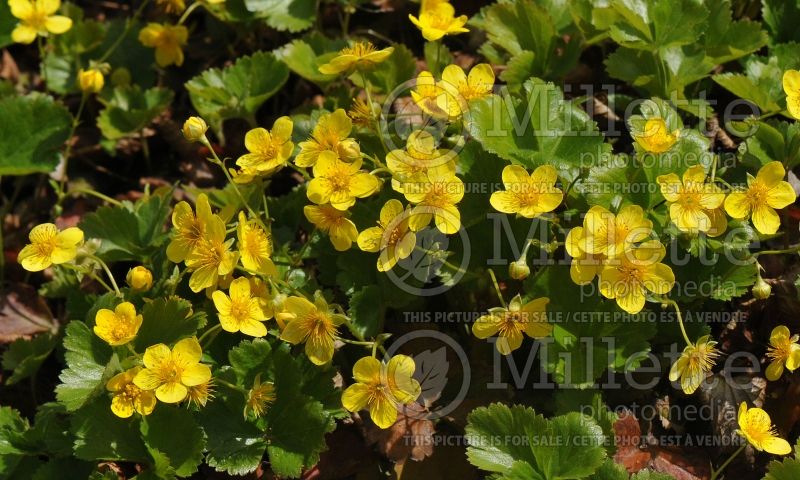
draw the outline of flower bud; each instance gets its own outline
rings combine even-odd
[[[183,134],[187,140],[195,142],[203,142],[205,139],[205,134],[208,129],[208,126],[202,118],[194,116],[186,120],[183,126]]]
[[[91,69],[85,70],[81,69],[78,74],[78,83],[81,90],[85,93],[97,93],[102,90],[104,83],[104,77],[102,71],[92,68]]]
[[[770,296],[771,292],[771,286],[764,280],[759,276],[757,280],[752,289],[753,296],[757,299],[762,300],[766,299]]]
[[[342,161],[348,162],[352,162],[356,160],[361,157],[361,153],[359,144],[357,143],[355,139],[350,138],[342,140],[338,147],[338,153]]]
[[[136,266],[128,272],[126,279],[129,286],[133,289],[139,291],[145,291],[151,289],[153,282],[153,277],[151,272],[146,268],[142,266]]]
[[[509,264],[509,274],[513,279],[518,280],[523,280],[527,278],[530,273],[530,269],[526,262],[524,258],[518,260]]]

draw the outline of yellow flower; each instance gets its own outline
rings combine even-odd
[[[553,327],[547,320],[546,311],[546,305],[550,302],[548,297],[538,298],[523,304],[521,296],[517,295],[509,303],[507,308],[499,307],[489,309],[489,313],[478,318],[472,325],[472,332],[479,340],[498,335],[495,345],[500,354],[507,355],[521,346],[525,334],[532,338],[542,338],[551,334]]]
[[[188,30],[185,26],[179,25],[172,25],[153,23],[149,23],[146,27],[141,30],[139,34],[139,40],[144,46],[148,47],[155,48],[155,53],[156,63],[163,68],[174,64],[178,66],[182,66],[184,59],[184,55],[182,47],[186,45],[188,40]]]
[[[800,71],[794,70],[788,70],[784,73],[782,81],[783,88],[787,96],[786,100],[787,108],[791,116],[796,119],[800,119]]]
[[[12,40],[17,43],[30,44],[39,36],[46,37],[50,34],[63,34],[72,27],[72,21],[68,16],[54,15],[60,8],[61,0],[7,0],[12,15],[21,21],[11,33]]]
[[[601,206],[595,206],[589,209],[584,220],[585,233],[583,250],[588,253],[604,255],[610,259],[622,254],[629,246],[644,240],[649,236],[652,230],[652,222],[646,219],[643,209],[637,205],[630,205],[622,208],[616,216]]]
[[[108,391],[113,393],[111,405],[111,409],[114,414],[121,418],[128,418],[132,416],[134,412],[144,415],[149,415],[154,409],[156,405],[156,398],[152,391],[143,390],[133,383],[134,377],[141,371],[141,367],[138,366],[118,374],[113,377],[107,382],[106,387]]]
[[[751,445],[758,450],[778,455],[785,455],[790,453],[792,449],[789,443],[778,436],[775,428],[772,424],[769,415],[763,410],[759,408],[748,409],[746,402],[741,402],[739,410],[738,417],[739,431]]]
[[[353,242],[357,240],[358,234],[357,228],[353,222],[349,220],[347,211],[340,210],[328,204],[321,205],[308,205],[304,207],[304,211],[305,217],[321,231],[329,236],[331,242],[337,251],[345,251],[351,248]]]
[[[83,231],[76,227],[70,227],[60,232],[53,223],[45,223],[34,227],[29,234],[30,244],[26,245],[18,254],[18,261],[25,270],[34,272],[43,270],[54,264],[62,264],[73,260],[77,254],[77,247],[83,242],[84,236]]]
[[[363,127],[370,126],[375,118],[380,114],[380,107],[374,104],[373,104],[371,109],[367,102],[367,101],[360,98],[354,98],[350,110],[347,111],[347,115],[351,118],[353,123]]]
[[[195,337],[183,339],[177,342],[172,350],[166,345],[158,344],[147,348],[143,357],[144,369],[137,374],[133,381],[135,385],[144,390],[155,390],[155,394],[158,400],[167,403],[178,403],[188,396],[188,387],[197,386],[208,382],[211,378],[211,371],[209,366],[200,363],[202,352],[200,345]]]
[[[651,118],[646,121],[643,132],[638,135],[633,135],[634,139],[638,145],[642,147],[646,152],[658,154],[663,153],[671,149],[678,140],[680,134],[680,130],[676,130],[669,132],[668,127],[664,119],[660,118]]]
[[[267,318],[261,308],[259,299],[251,295],[250,283],[247,278],[241,277],[232,281],[229,290],[230,296],[218,290],[213,292],[212,299],[217,310],[220,323],[223,329],[228,332],[240,332],[255,337],[264,337],[268,332],[263,322]]]
[[[129,302],[123,302],[116,306],[114,311],[107,309],[101,309],[96,313],[95,324],[93,330],[96,335],[112,346],[124,345],[134,339],[143,321],[142,315],[137,315],[134,305]]]
[[[253,220],[248,221],[244,213],[240,212],[238,218],[237,234],[238,238],[237,246],[241,257],[242,264],[248,271],[262,274],[270,276],[277,276],[277,270],[271,259],[272,249],[272,236]]]
[[[78,73],[78,83],[81,90],[86,93],[98,93],[103,89],[104,83],[104,77],[102,72],[97,69],[92,69],[86,70],[80,69]]]
[[[157,4],[161,5],[166,13],[175,13],[175,14],[183,12],[186,8],[184,0],[157,0]]]
[[[238,253],[229,251],[232,240],[225,242],[225,223],[218,215],[212,215],[206,226],[205,234],[186,258],[186,267],[193,272],[188,283],[193,292],[198,292],[206,288],[212,288],[216,286],[220,276],[228,275],[233,271],[238,260]]]
[[[373,44],[369,42],[357,42],[353,46],[342,49],[338,55],[325,64],[320,66],[318,70],[324,74],[338,74],[344,72],[350,72],[356,70],[366,70],[381,62],[385,61],[394,51],[394,47],[389,47],[378,51]]]
[[[397,418],[397,407],[414,402],[421,393],[421,387],[419,383],[413,376],[416,367],[413,358],[403,355],[396,355],[390,359],[388,363],[383,363],[372,357],[363,357],[356,362],[353,368],[353,377],[356,383],[349,386],[342,394],[342,404],[348,411],[355,412],[367,408],[373,421],[379,428],[384,429],[388,428],[394,424]]]
[[[189,254],[200,242],[206,235],[207,226],[212,217],[211,209],[208,198],[204,193],[197,196],[196,204],[197,214],[193,212],[191,206],[185,201],[181,201],[174,207],[172,215],[172,223],[175,230],[171,241],[168,245],[166,251],[168,259],[174,263],[183,262]]]
[[[705,171],[701,165],[695,165],[686,170],[681,180],[676,174],[672,173],[657,177],[657,182],[660,186],[661,192],[669,204],[670,218],[680,231],[687,232],[708,232],[713,226],[711,212],[723,204],[726,195],[714,184],[705,183]]]
[[[784,324],[774,328],[771,333],[767,355],[772,361],[766,370],[766,376],[768,380],[774,381],[780,378],[785,368],[792,372],[800,366],[800,346],[798,343],[800,336],[791,334],[788,328]]]
[[[206,133],[208,129],[207,123],[200,117],[192,116],[187,119],[184,123],[182,130],[184,137],[188,140],[194,142],[207,143]]]
[[[402,192],[407,200],[415,205],[411,212],[410,224],[411,230],[418,231],[428,225],[433,217],[436,226],[442,233],[449,234],[456,233],[461,227],[460,213],[456,205],[464,198],[464,183],[445,165],[441,165],[418,175],[401,185]]]
[[[707,335],[702,337],[693,345],[685,347],[680,357],[672,366],[669,373],[669,380],[673,382],[680,380],[681,389],[687,394],[692,395],[705,379],[708,372],[710,372],[719,354],[715,347],[717,342],[709,340],[711,336]]]
[[[149,290],[153,284],[153,276],[150,270],[149,270],[143,266],[137,266],[127,272],[126,281],[133,290],[142,291]]]
[[[400,191],[402,183],[408,181],[419,173],[424,173],[435,167],[441,167],[455,175],[457,151],[445,149],[437,149],[436,140],[433,135],[424,130],[418,130],[411,133],[408,138],[405,149],[396,149],[389,152],[386,157],[386,165],[393,175],[392,186],[395,190]]]
[[[270,382],[264,383],[261,382],[259,372],[254,379],[254,385],[248,392],[243,414],[246,418],[251,411],[253,416],[257,418],[262,416],[266,413],[268,406],[274,402],[276,398],[274,385]]]
[[[475,99],[484,98],[491,95],[495,80],[495,75],[490,65],[483,63],[475,66],[471,69],[468,76],[460,66],[456,65],[449,65],[445,67],[442,73],[442,82],[448,84],[458,92],[458,101],[454,103],[453,108],[458,108],[458,112],[451,112],[451,116],[457,116],[464,112],[467,108],[467,102]]]
[[[238,166],[261,175],[269,175],[286,165],[294,149],[294,144],[291,140],[293,127],[293,122],[289,117],[283,116],[276,120],[271,131],[261,128],[256,128],[248,131],[245,137],[245,146],[249,153],[241,156],[236,162]]]
[[[321,115],[312,132],[311,138],[299,144],[300,151],[295,159],[295,164],[300,167],[309,167],[315,165],[322,154],[328,152],[332,153],[337,158],[346,162],[352,162],[361,158],[360,148],[356,140],[348,137],[352,129],[352,121],[343,109],[338,109],[333,112]]]
[[[573,282],[578,285],[585,285],[593,281],[595,277],[599,275],[602,270],[606,257],[602,254],[592,254],[587,252],[583,249],[585,245],[585,227],[574,227],[569,232],[565,241],[565,247],[567,252],[572,258],[570,269],[570,275]]]
[[[641,311],[645,304],[645,296],[647,291],[657,294],[667,294],[675,284],[675,277],[671,268],[661,262],[666,253],[663,245],[656,240],[651,240],[637,247],[633,247],[620,256],[606,264],[600,272],[599,288],[602,295],[607,298],[616,300],[617,304],[625,311],[631,314],[635,314]]]
[[[413,100],[418,107],[425,113],[437,119],[444,119],[455,120],[462,112],[458,97],[458,92],[455,87],[445,82],[441,82],[437,83],[431,72],[423,71],[417,77],[415,84],[415,88],[410,92]]]
[[[751,217],[753,224],[757,231],[763,234],[775,234],[780,226],[780,218],[774,209],[781,209],[793,203],[796,198],[795,191],[789,183],[783,180],[786,171],[780,161],[772,161],[761,167],[755,178],[748,174],[747,187],[744,191],[737,191],[729,194],[724,203],[725,211],[732,217],[738,219],[744,219]]]
[[[409,229],[409,217],[401,202],[395,199],[386,201],[380,212],[380,218],[377,226],[368,228],[360,233],[358,237],[358,245],[361,250],[368,252],[380,252],[377,262],[377,271],[384,272],[389,270],[400,260],[406,258],[411,254],[416,244],[416,234]]]
[[[502,179],[506,190],[492,193],[490,200],[491,205],[497,210],[504,213],[515,213],[527,218],[534,218],[556,209],[560,204],[563,198],[563,192],[554,186],[558,179],[556,169],[549,165],[543,165],[538,167],[529,175],[524,167],[517,165],[510,165],[503,168]]]
[[[469,18],[465,14],[455,18],[455,10],[453,6],[448,3],[438,3],[428,8],[422,9],[418,18],[409,14],[409,18],[413,24],[420,29],[424,38],[429,41],[435,41],[440,39],[446,35],[452,35],[469,32],[464,26]]]
[[[354,204],[356,198],[362,198],[372,195],[380,189],[381,184],[379,179],[370,173],[360,170],[362,163],[360,158],[350,163],[339,160],[334,154],[327,152],[322,154],[313,168],[314,178],[308,183],[307,194],[308,199],[319,205],[328,203],[339,210],[346,210]]]
[[[214,398],[213,381],[209,379],[209,381],[193,386],[189,386],[187,389],[187,399],[190,404],[194,404],[196,408],[205,407],[209,399]]]
[[[305,351],[311,362],[317,365],[323,365],[331,360],[334,350],[334,341],[338,326],[345,322],[345,317],[330,311],[327,303],[321,295],[317,293],[314,304],[302,297],[290,296],[283,304],[284,311],[275,316],[281,321],[288,322],[282,333],[280,338],[292,344],[305,343]]]

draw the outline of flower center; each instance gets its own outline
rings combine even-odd
[[[766,205],[766,201],[768,192],[768,188],[763,183],[757,182],[753,182],[753,184],[748,188],[747,197],[752,207],[756,207]]]
[[[369,42],[359,42],[350,47],[346,47],[340,51],[340,55],[353,55],[357,57],[363,57],[367,55],[376,51],[376,48]]]

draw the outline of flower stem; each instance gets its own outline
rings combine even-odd
[[[208,148],[211,153],[213,158],[208,159],[213,163],[219,166],[226,178],[233,188],[243,205],[248,211],[251,216],[256,220],[265,233],[269,233],[269,230],[261,218],[250,206],[236,184],[233,180],[224,163],[218,156],[208,140],[204,135],[201,140],[201,143]]]
[[[106,274],[109,279],[115,293],[119,297],[123,297],[114,278],[114,277],[109,268],[107,264],[100,258],[94,255],[87,255],[87,257],[95,261],[99,264]]]
[[[501,304],[505,308],[507,308],[507,305],[503,298],[502,294],[500,290],[499,285],[494,272],[491,268],[487,269],[490,276],[497,296]]]
[[[680,309],[678,305],[674,300],[666,299],[665,304],[671,305],[675,309],[680,329],[683,337],[688,347],[692,347],[693,345],[689,338],[685,328],[682,315]]]
[[[756,252],[752,254],[752,258],[756,258],[761,255],[771,255],[791,253],[795,253],[800,252],[800,244],[796,244],[786,249],[776,250],[767,250]]]
[[[127,36],[136,20],[141,14],[149,2],[149,0],[144,0],[139,7],[134,13],[126,22],[125,28],[122,33],[103,55],[100,59],[97,60],[97,63],[104,63],[120,45]]]
[[[725,468],[731,463],[733,459],[737,456],[746,448],[747,444],[745,443],[739,447],[719,468],[713,471],[710,477],[710,480],[716,480]]]
[[[177,25],[182,25],[193,11],[202,5],[202,2],[196,2],[192,4],[187,8],[179,19],[177,23]]]
[[[221,324],[218,323],[210,328],[204,332],[198,340],[198,343],[200,343],[203,349],[206,349],[214,340],[221,329]],[[202,343],[209,337],[211,337],[207,344]]]

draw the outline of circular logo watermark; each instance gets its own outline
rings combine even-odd
[[[448,415],[458,407],[467,395],[470,385],[471,371],[469,362],[466,352],[456,340],[447,334],[434,330],[416,330],[397,338],[388,348],[386,354],[387,360],[399,352],[401,347],[418,342],[423,343],[425,349],[411,356],[414,360],[416,366],[414,377],[421,384],[421,394],[416,401],[424,407],[420,412],[409,410],[405,414],[414,418],[434,420]],[[445,389],[449,383],[460,381],[457,393],[445,403],[437,404],[442,398]],[[460,363],[460,371],[451,368],[449,359],[453,358],[453,353]],[[449,374],[452,370],[456,371],[457,375]],[[405,351],[414,351],[412,347]]]

